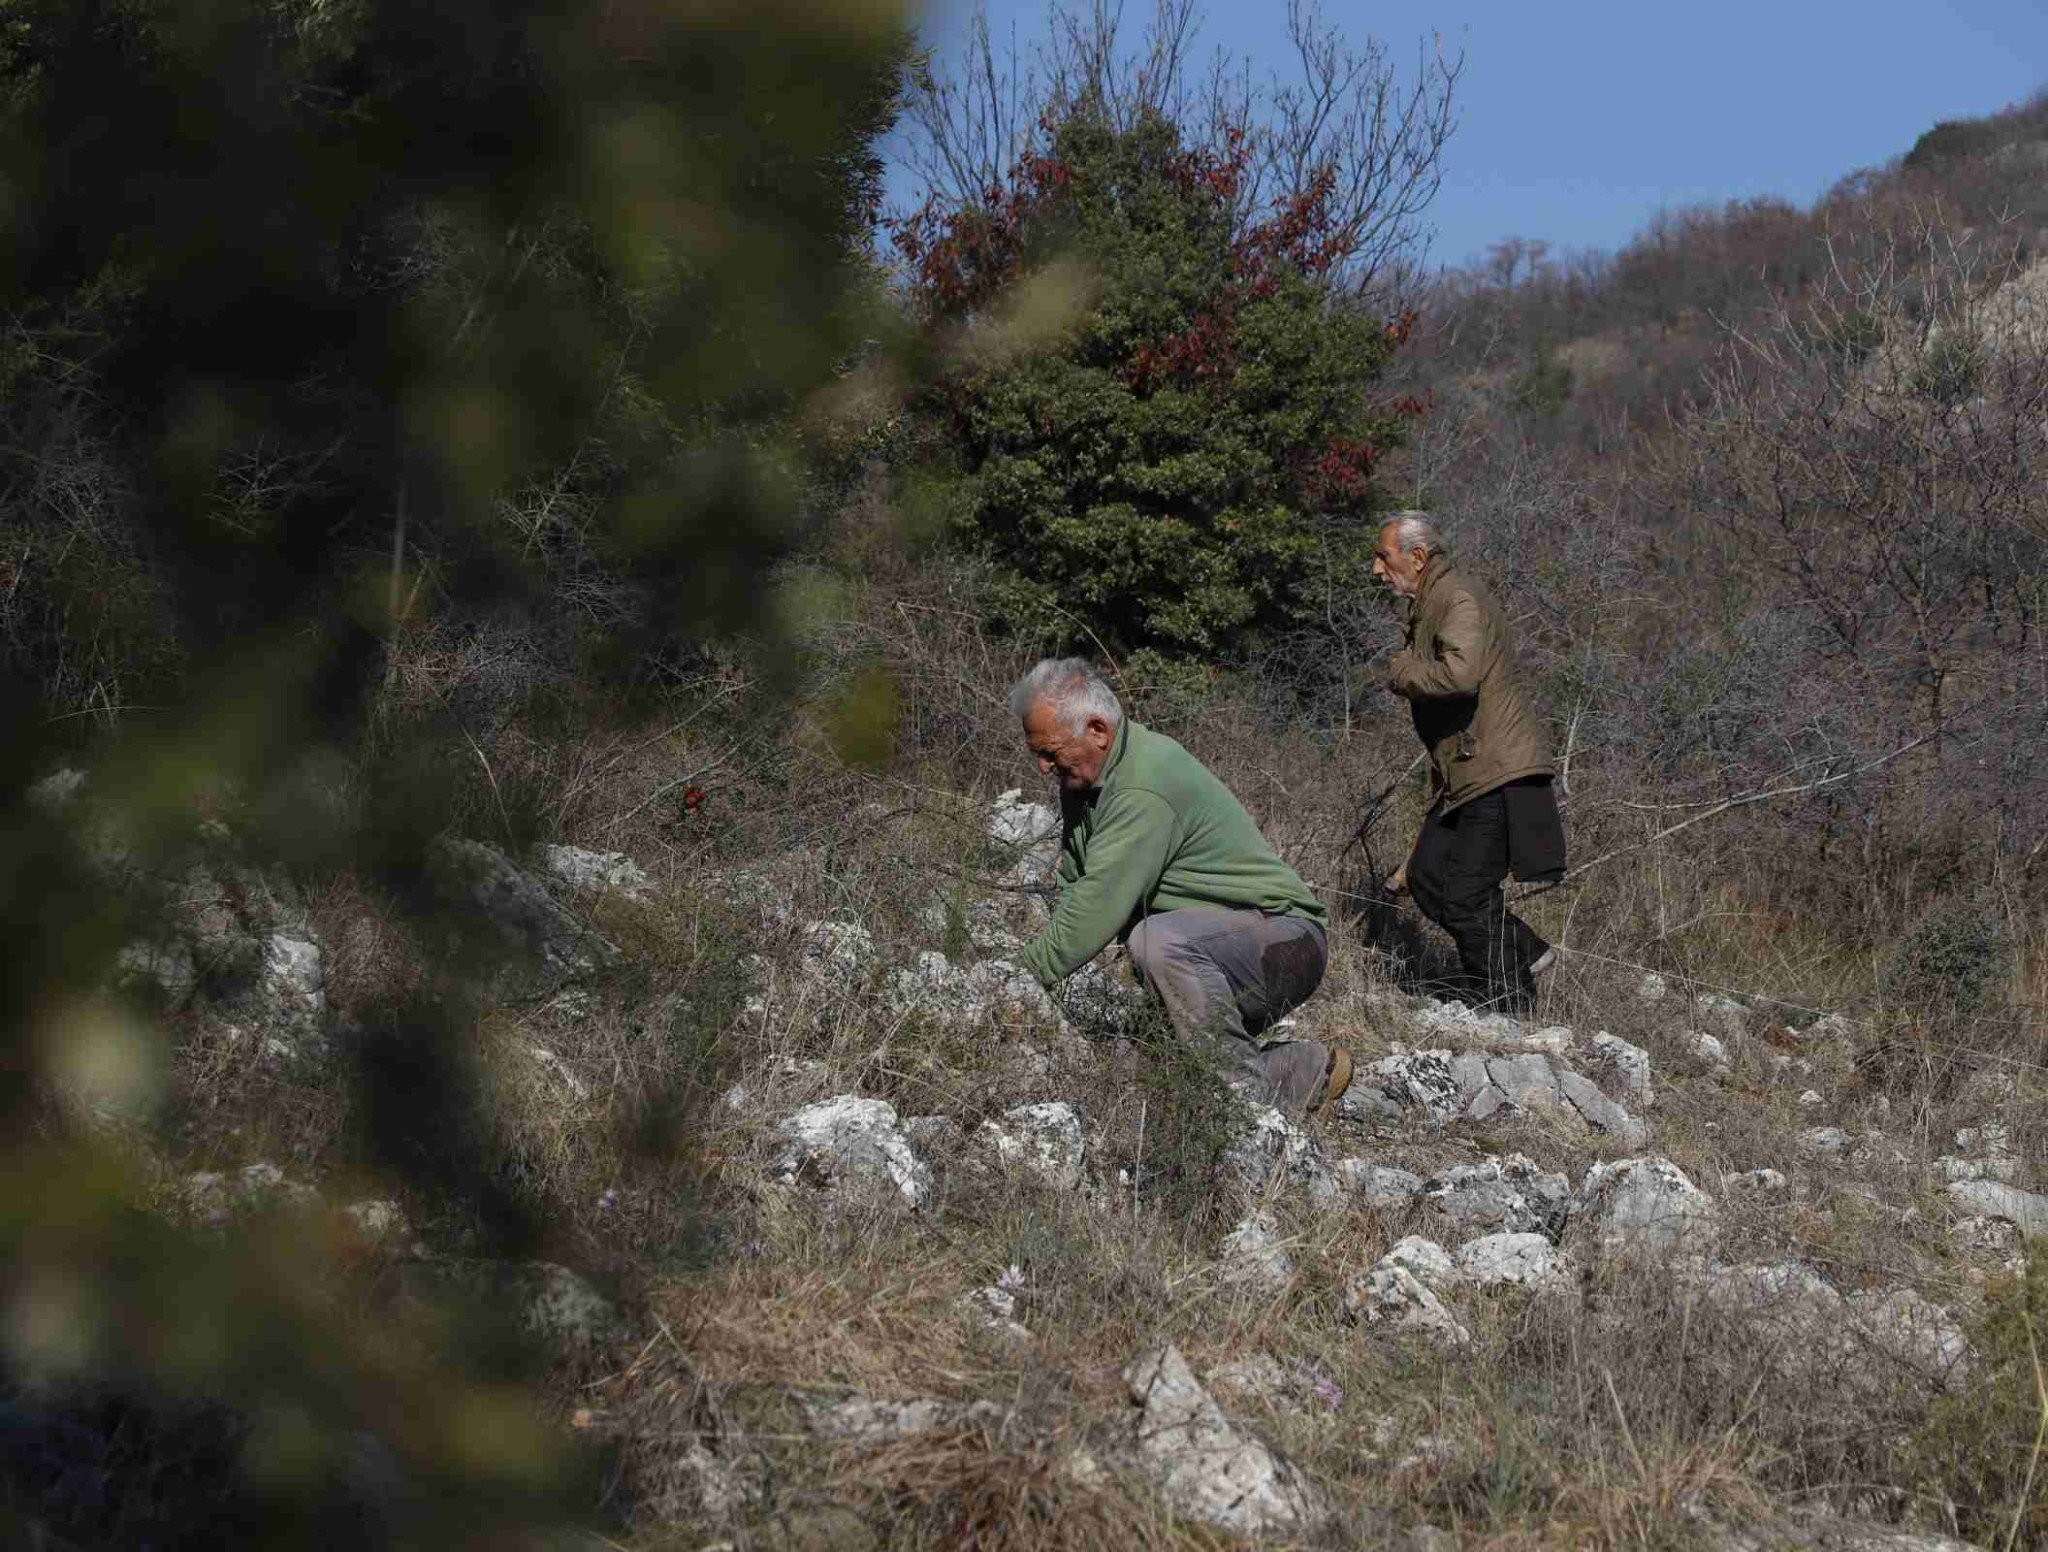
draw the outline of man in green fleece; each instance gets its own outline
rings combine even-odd
[[[1326,909],[1274,851],[1235,797],[1176,741],[1128,720],[1114,692],[1081,659],[1046,659],[1015,685],[1010,702],[1042,774],[1058,777],[1063,825],[1058,901],[1048,925],[1018,956],[1046,986],[1073,974],[1115,939],[1123,940],[1142,979],[1159,995],[1178,1034],[1213,1042],[1251,1097],[1299,1113],[1328,1110],[1349,1085],[1352,1063],[1347,1050],[1310,1039],[1261,1040],[1262,1034],[1315,990],[1327,966]]]

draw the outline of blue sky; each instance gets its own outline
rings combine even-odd
[[[1901,154],[1937,120],[1986,114],[2048,88],[2048,0],[1723,0],[1710,6],[1655,0],[1424,0],[1401,6],[1325,0],[1325,14],[1355,38],[1377,33],[1403,61],[1432,30],[1467,60],[1443,189],[1431,211],[1435,262],[1467,263],[1503,236],[1544,239],[1560,250],[1618,247],[1660,208],[1773,193],[1804,205],[1844,175]],[[1256,67],[1286,65],[1285,0],[1212,0],[1205,8],[1202,48],[1250,56]],[[988,0],[996,35],[1029,43],[1042,34],[1045,0]],[[961,30],[962,6],[939,4],[926,14],[926,37],[943,51]],[[1125,0],[1128,27],[1151,12],[1149,0]]]

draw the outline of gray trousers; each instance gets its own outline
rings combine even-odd
[[[1308,1039],[1261,1042],[1261,1033],[1308,997],[1321,982],[1327,963],[1325,932],[1312,921],[1250,909],[1190,908],[1149,915],[1129,934],[1127,949],[1143,982],[1158,994],[1178,1035],[1208,1043],[1249,1096],[1298,1115],[1316,1097],[1331,1054],[1326,1044]]]

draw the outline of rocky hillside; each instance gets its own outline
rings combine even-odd
[[[170,924],[123,955],[124,974],[182,1027],[183,1129],[136,1132],[103,1098],[96,1123],[145,1162],[154,1211],[223,1236],[296,1221],[344,1238],[358,1295],[392,1322],[495,1301],[550,1355],[551,1430],[610,1461],[596,1513],[623,1545],[754,1546],[1325,1544],[1943,1548],[2047,1533],[2025,1446],[2038,1416],[2029,1336],[2048,1291],[2026,1237],[2046,1231],[2039,1068],[2012,1060],[1882,1076],[1863,1020],[1591,960],[1569,960],[1538,1021],[1524,1024],[1401,992],[1382,957],[1348,933],[1299,1024],[1362,1057],[1340,1114],[1318,1133],[1237,1100],[1163,1029],[1118,963],[1098,964],[1050,998],[1005,958],[1042,919],[1055,811],[1024,797],[927,791],[908,805],[866,804],[806,843],[662,875],[651,859],[557,844],[515,858],[481,841],[442,842],[434,863],[448,909],[488,961],[476,1106],[547,1216],[546,1252],[506,1257],[488,1229],[421,1184],[365,1196],[335,1086],[374,1034],[361,1024],[374,978],[398,974],[378,911],[336,889],[308,899],[243,863],[225,831],[172,878]],[[48,799],[89,834],[92,788],[64,781]],[[345,1491],[372,1510],[394,1487],[362,1468]],[[629,1136],[658,1110],[678,1129],[660,1145]]]

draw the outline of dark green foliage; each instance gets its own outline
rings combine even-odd
[[[1555,413],[1571,398],[1572,374],[1570,366],[1552,349],[1545,347],[1538,350],[1511,381],[1509,387],[1510,401],[1518,409],[1526,413],[1541,415]]]
[[[799,446],[784,417],[860,336],[848,299],[880,172],[871,144],[892,109],[894,53],[660,19],[608,20],[527,8],[241,5],[194,8],[7,4],[9,245],[0,288],[19,339],[0,435],[11,495],[0,524],[20,533],[41,615],[13,608],[15,666],[71,697],[114,676],[62,637],[108,638],[136,675],[151,657],[119,648],[148,624],[205,672],[252,635],[313,627],[323,713],[342,717],[377,664],[373,633],[391,612],[518,606],[575,617],[627,613],[648,639],[750,618],[763,570],[793,538],[790,489]],[[86,597],[46,560],[60,523],[88,528]]]
[[[1958,1018],[1967,1017],[1984,1009],[2010,968],[2010,949],[2001,918],[1976,906],[1952,904],[1931,911],[1899,946],[1883,974],[1882,992],[1903,1006]]]
[[[1917,395],[1941,406],[1951,408],[1962,404],[1976,394],[1984,374],[1985,362],[1983,347],[1976,338],[1964,332],[1946,332],[1930,341],[1908,380],[1908,386]]]
[[[1861,366],[1883,341],[1884,331],[1881,321],[1869,311],[1856,310],[1817,324],[1818,335],[1843,370],[1852,371]]]
[[[2023,1258],[2018,1274],[1994,1283],[1970,1329],[1973,1351],[1965,1382],[1938,1400],[1913,1439],[1912,1466],[1927,1497],[1965,1508],[1957,1532],[1987,1545],[2038,1547],[2048,1543],[2048,1495],[2041,1491],[2040,1442],[2048,1425],[2048,1257]]]
[[[0,1097],[0,1254],[52,1318],[9,1335],[0,1364],[50,1393],[145,1397],[171,1454],[189,1416],[244,1419],[248,1450],[194,1464],[222,1505],[218,1541],[466,1546],[569,1517],[581,1506],[530,1397],[402,1309],[366,1312],[327,1232],[284,1216],[227,1237],[192,1235],[135,1206],[148,1192],[104,1127],[72,1124],[114,1093],[146,1132],[167,1029],[105,995],[113,958],[138,925],[118,918],[104,853],[144,876],[169,872],[199,819],[229,814],[254,866],[351,864],[364,886],[408,912],[422,972],[354,1016],[352,1129],[366,1167],[476,1225],[490,1250],[533,1250],[534,1154],[504,1148],[475,1103],[476,968],[447,945],[426,863],[480,757],[458,714],[365,723],[407,633],[492,621],[564,661],[582,621],[610,627],[628,650],[584,659],[625,671],[717,626],[752,624],[768,566],[798,535],[805,445],[796,414],[865,337],[863,241],[904,38],[886,15],[792,2],[748,11],[470,0],[0,0],[0,302],[8,325],[0,375],[0,707],[9,733],[0,752],[5,1081]],[[17,1540],[142,1540],[157,1529],[69,1509],[43,1473],[6,1506]],[[86,820],[24,797],[78,743],[79,711],[101,712]],[[522,838],[541,821],[536,797],[488,771],[485,832]]]
[[[1982,155],[2004,142],[2007,137],[1999,118],[1941,121],[1920,136],[1900,163],[1906,170],[1932,170],[1943,164]]]
[[[932,403],[973,486],[965,530],[1008,570],[1000,606],[1019,629],[1077,638],[1084,624],[1111,646],[1225,656],[1300,614],[1306,593],[1334,567],[1362,577],[1373,499],[1371,467],[1396,427],[1367,397],[1395,340],[1380,320],[1339,301],[1325,281],[1335,255],[1324,182],[1315,183],[1266,220],[1245,225],[1236,214],[1244,153],[1187,146],[1174,125],[1152,116],[1121,132],[1086,110],[1074,111],[983,208],[913,222],[900,241],[915,266],[915,298],[934,330],[971,340]],[[993,354],[971,344],[1002,330],[1005,289],[1015,287],[1017,310],[1072,308],[1049,349]]]

